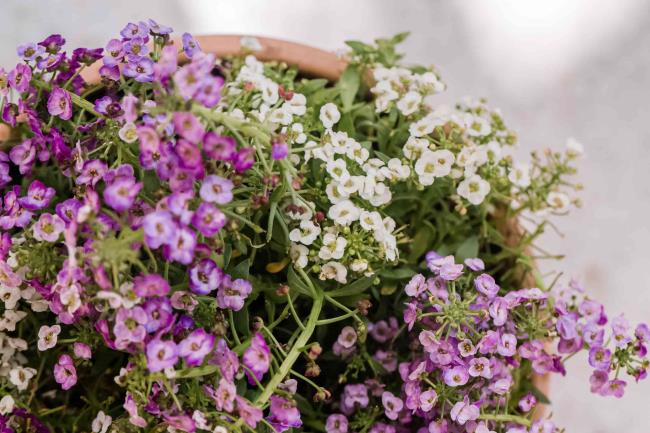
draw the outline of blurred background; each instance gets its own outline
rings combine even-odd
[[[330,50],[342,49],[344,39],[370,40],[408,30],[412,35],[403,46],[407,61],[437,65],[450,89],[440,102],[452,101],[466,95],[487,97],[492,106],[501,108],[509,126],[519,132],[522,155],[534,149],[563,146],[569,136],[583,143],[587,154],[580,164],[580,181],[587,187],[581,196],[585,207],[556,222],[563,236],[550,232],[544,240],[545,248],[568,256],[559,266],[568,275],[581,279],[591,294],[606,304],[611,317],[624,311],[632,323],[650,320],[650,281],[644,274],[650,267],[650,2],[643,0],[481,0],[458,2],[407,0],[330,0],[326,1],[252,0],[124,0],[100,1],[78,0],[2,0],[0,23],[0,65],[13,66],[16,61],[15,46],[20,43],[39,40],[51,33],[62,33],[72,46],[103,47],[127,22],[150,17],[177,30],[196,34],[229,33],[270,36],[306,43]],[[592,433],[647,433],[650,429],[650,382],[630,384],[623,400],[590,395],[587,364],[585,356],[570,360],[568,377],[553,379],[551,396],[555,420],[569,432]],[[557,262],[542,266],[558,268]]]

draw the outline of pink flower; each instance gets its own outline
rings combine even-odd
[[[173,221],[172,216],[169,212],[160,210],[150,213],[143,218],[143,227],[145,235],[145,241],[150,248],[157,248],[170,242],[173,234],[176,230],[176,223]]]
[[[177,112],[173,114],[173,124],[177,133],[182,137],[195,144],[201,142],[205,134],[205,130],[203,126],[195,115],[189,112]]]
[[[73,345],[73,351],[75,356],[79,359],[83,359],[87,360],[91,359],[92,355],[91,348],[86,344],[79,342],[75,342]]]
[[[72,103],[70,94],[65,90],[58,87],[54,87],[48,99],[47,106],[48,112],[53,116],[57,116],[63,120],[69,120],[72,116]]]
[[[262,420],[263,416],[262,410],[253,405],[246,399],[238,395],[234,398],[236,399],[238,414],[250,428],[255,428],[258,422]]]
[[[235,385],[231,382],[222,377],[219,381],[218,388],[213,392],[212,397],[215,403],[216,409],[220,411],[232,412],[234,409],[235,398],[237,395],[237,391]]]
[[[214,237],[226,224],[227,220],[223,212],[211,204],[203,202],[199,206],[192,217],[192,223],[205,237]]]
[[[113,330],[116,338],[117,347],[124,348],[131,343],[139,343],[143,341],[146,335],[146,330],[144,326],[147,322],[147,316],[144,310],[141,307],[137,306],[130,309],[125,308],[121,308],[117,311],[115,323]]]
[[[215,343],[215,339],[214,335],[208,333],[202,328],[198,328],[192,332],[178,344],[178,354],[184,359],[188,366],[197,366],[202,364],[205,357],[207,355],[213,350]]]
[[[326,433],[348,433],[348,419],[342,414],[333,414],[328,416],[325,427]]]
[[[201,260],[198,264],[192,266],[189,270],[189,285],[192,292],[203,295],[205,295],[215,290],[221,285],[224,275],[222,269],[218,267],[214,261],[206,258]]]
[[[174,366],[178,359],[178,350],[176,344],[172,341],[165,341],[158,339],[154,339],[149,342],[146,347],[147,363],[147,367],[151,372],[155,372],[163,370],[166,368]]]
[[[469,378],[468,372],[466,368],[462,366],[457,366],[444,370],[443,377],[444,381],[448,386],[455,387],[464,385],[468,382]]]
[[[493,277],[485,273],[478,276],[474,281],[476,290],[489,298],[492,298],[496,296],[500,288],[496,283]]]
[[[465,396],[463,401],[456,403],[452,408],[450,413],[451,419],[460,425],[463,425],[469,421],[472,421],[477,419],[480,413],[479,408],[469,402],[469,398]]]
[[[134,278],[134,283],[133,290],[136,295],[142,297],[164,296],[168,294],[170,290],[169,283],[163,277],[158,274],[152,273],[153,274],[139,275]]]
[[[278,433],[283,432],[291,428],[299,428],[302,424],[300,413],[296,406],[295,401],[275,395],[270,396],[270,405],[268,421]]]
[[[136,182],[135,178],[132,177],[120,176],[108,184],[104,190],[103,195],[104,201],[113,209],[120,212],[130,209],[143,186],[142,182]]]
[[[218,290],[217,295],[217,299],[219,307],[225,309],[231,309],[234,311],[239,311],[244,307],[245,300],[252,291],[252,285],[249,281],[242,279],[237,279],[231,282],[224,280]]]
[[[497,352],[502,356],[506,357],[513,356],[516,352],[517,344],[517,340],[515,336],[511,334],[507,333],[501,336],[497,346]]]
[[[382,404],[384,408],[385,414],[388,419],[395,420],[399,417],[399,412],[403,409],[404,405],[402,400],[398,397],[394,396],[391,392],[385,391],[382,395]]]
[[[250,346],[245,350],[242,359],[243,363],[247,368],[246,374],[248,378],[249,383],[253,385],[256,383],[251,374],[252,373],[259,382],[269,369],[270,363],[270,350],[261,333],[257,332],[252,337]]]
[[[215,159],[221,161],[229,161],[236,155],[236,142],[234,138],[229,136],[222,136],[210,131],[203,137],[203,150],[211,159]]]
[[[47,213],[43,213],[33,227],[33,232],[35,240],[50,242],[56,242],[63,231],[65,227],[65,223],[63,221],[58,215],[54,215]]]
[[[226,204],[233,200],[233,192],[232,194],[233,185],[230,180],[216,175],[211,175],[206,177],[200,189],[200,197],[207,202],[219,204]]]
[[[59,357],[57,364],[56,363],[54,367],[54,377],[56,382],[60,384],[63,390],[68,390],[76,384],[77,380],[76,368],[75,367],[72,359],[68,354],[64,354]]]
[[[143,428],[146,427],[147,423],[145,419],[138,415],[138,408],[131,394],[127,392],[123,407],[129,415],[129,422],[133,425]]]
[[[54,188],[48,187],[38,180],[34,180],[30,185],[27,192],[27,196],[17,199],[19,205],[29,210],[38,210],[46,207],[54,196],[55,192]]]

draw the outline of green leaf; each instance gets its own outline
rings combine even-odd
[[[327,292],[328,296],[335,297],[350,296],[358,294],[363,292],[374,282],[374,277],[363,277],[343,287]]]
[[[304,80],[296,89],[297,92],[308,96],[326,87],[329,81],[325,79],[313,79],[311,80]]]
[[[477,236],[471,236],[464,241],[457,249],[455,255],[457,262],[461,263],[468,258],[473,258],[477,257],[479,248],[479,241]]]
[[[361,53],[370,52],[374,50],[372,46],[367,44],[360,41],[345,41],[345,44],[351,48],[356,52]]]
[[[306,284],[296,273],[291,265],[287,273],[287,281],[290,289],[294,290],[301,294],[305,295],[309,297],[313,297],[310,288]]]
[[[343,111],[348,112],[351,108],[361,83],[361,79],[359,71],[355,65],[349,65],[342,74],[337,84],[340,91],[340,96],[343,106]]]
[[[246,280],[249,276],[250,261],[247,259],[241,262],[229,271],[229,273],[233,279],[241,278]]]
[[[411,249],[409,257],[409,261],[416,262],[429,248],[433,240],[435,234],[433,230],[430,226],[426,225],[422,225],[413,238],[411,245]]]
[[[414,270],[404,267],[399,268],[391,269],[385,269],[379,272],[379,276],[384,278],[391,279],[400,280],[409,278],[416,274]]]

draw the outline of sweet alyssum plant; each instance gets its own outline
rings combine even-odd
[[[592,393],[622,396],[628,376],[638,380],[646,377],[648,326],[630,327],[622,316],[610,319],[576,282],[546,284],[532,262],[550,256],[532,244],[548,225],[549,214],[564,214],[577,203],[571,177],[582,146],[572,140],[565,151],[533,154],[529,163],[515,162],[508,152],[517,139],[498,113],[481,101],[467,100],[455,106],[439,106],[435,95],[445,87],[434,69],[402,65],[395,47],[405,34],[370,45],[350,41],[349,65],[337,83],[306,77],[289,65],[255,60],[254,52],[227,59],[204,51],[188,33],[174,46],[169,28],[150,21],[129,24],[105,48],[64,51],[64,40],[59,34],[18,48],[22,60],[14,69],[0,71],[1,120],[12,129],[0,155],[1,212],[0,217],[0,432],[325,432],[329,433],[556,432],[553,421],[540,416],[539,404],[549,402],[534,380],[550,372],[565,374],[564,361],[579,351],[588,350]],[[98,61],[101,80],[86,82],[83,71]],[[514,222],[527,221],[525,232]]]

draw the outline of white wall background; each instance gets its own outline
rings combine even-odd
[[[0,7],[0,64],[10,66],[16,61],[14,48],[18,43],[36,40],[56,31],[64,34],[73,45],[103,46],[107,39],[116,35],[126,21],[151,17],[178,30],[196,33],[240,33],[273,36],[307,43],[329,49],[341,48],[345,39],[370,39],[408,30],[413,34],[404,46],[409,61],[437,64],[450,88],[445,100],[466,95],[485,96],[502,109],[510,125],[518,131],[522,148],[527,151],[547,146],[561,146],[569,135],[583,141],[588,153],[581,165],[580,179],[587,187],[582,197],[586,207],[557,222],[566,236],[547,235],[546,246],[569,256],[560,266],[566,273],[582,279],[592,294],[606,303],[612,316],[625,311],[631,321],[650,320],[650,282],[647,275],[650,259],[650,3],[643,0],[477,0],[457,2],[402,0],[230,0],[110,0],[2,0]],[[650,382],[629,385],[626,399],[614,400],[590,395],[585,358],[570,361],[568,377],[554,379],[552,396],[556,420],[570,432],[589,433],[646,433],[650,431]]]

